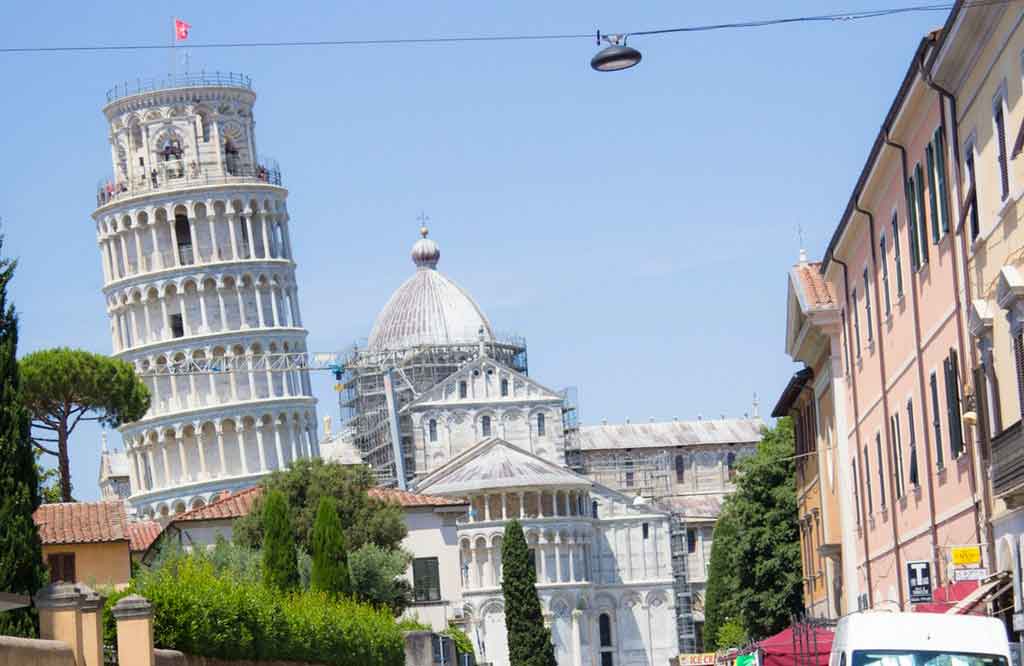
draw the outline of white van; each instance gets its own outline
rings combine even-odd
[[[868,611],[844,616],[838,621],[828,666],[1011,666],[1010,651],[1005,627],[1001,621],[988,617],[923,613],[899,613],[876,611]]]

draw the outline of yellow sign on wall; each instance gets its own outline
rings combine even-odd
[[[981,562],[981,550],[979,546],[962,546],[960,547],[953,547],[951,550],[952,562],[954,566],[969,566],[971,567],[980,566]]]
[[[715,653],[691,653],[687,654],[679,654],[678,661],[679,666],[713,666],[715,663]]]

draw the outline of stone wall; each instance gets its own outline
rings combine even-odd
[[[0,666],[75,666],[74,654],[69,646],[61,641],[28,639],[5,636],[0,636]]]
[[[208,657],[188,655],[178,651],[155,649],[154,653],[155,657],[155,666],[321,666],[321,665],[308,662],[276,661],[233,660],[229,661]],[[1,661],[0,666],[7,666]]]

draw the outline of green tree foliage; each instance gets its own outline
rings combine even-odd
[[[286,497],[294,532],[294,541],[305,551],[312,552],[312,531],[321,496],[331,496],[336,500],[339,518],[344,529],[345,542],[350,552],[358,549],[367,543],[373,543],[387,550],[398,549],[407,532],[400,506],[368,497],[367,491],[376,484],[372,473],[364,466],[346,466],[317,459],[313,460],[296,460],[290,469],[276,472],[264,482],[264,489],[280,491]],[[265,492],[263,497],[257,499],[250,515],[235,522],[233,534],[235,541],[257,549],[263,543],[263,533],[259,517],[261,505],[265,500]]]
[[[35,466],[39,482],[39,493],[42,503],[57,503],[61,501],[61,493],[59,475],[57,469],[45,467],[41,462],[43,452],[37,448],[34,450]]]
[[[31,414],[32,426],[36,430],[31,441],[42,451],[58,458],[62,501],[73,501],[68,452],[68,440],[79,422],[91,420],[112,427],[140,419],[150,407],[149,389],[138,377],[129,363],[87,351],[58,348],[35,352],[24,357],[20,363],[24,404]],[[56,444],[56,450],[47,447],[43,442]]]
[[[717,649],[740,648],[747,644],[748,638],[745,630],[738,620],[733,619],[720,626],[717,632],[716,639]]]
[[[264,582],[268,587],[280,590],[290,590],[297,587],[299,580],[296,548],[285,496],[278,491],[271,491],[267,495],[261,511],[264,536],[263,551],[263,568]]]
[[[474,655],[474,648],[471,640],[467,634],[458,626],[450,622],[447,629],[440,633],[451,638],[459,654]]]
[[[711,624],[704,631],[714,630],[716,639],[721,628],[731,620],[736,620],[750,638],[759,639],[775,633],[788,626],[791,615],[800,612],[802,586],[799,535],[797,520],[798,510],[795,485],[794,438],[791,420],[783,417],[773,429],[765,429],[756,453],[741,463],[736,492],[727,498],[723,512],[724,521],[716,527],[709,571],[709,585],[706,603],[706,616]]]
[[[350,591],[349,575],[343,530],[338,512],[336,500],[330,496],[321,496],[313,528],[312,541],[312,555],[313,563],[311,581],[311,588],[335,595],[346,594]]]
[[[110,609],[118,598],[130,593],[141,594],[154,605],[154,641],[158,648],[180,650],[191,655],[229,660],[280,661],[323,664],[329,666],[402,666],[404,662],[403,637],[400,627],[389,613],[343,597],[339,598],[316,591],[282,594],[276,589],[216,572],[215,558],[196,552],[184,553],[179,550],[169,554],[160,568],[146,571],[134,579],[127,590],[112,594],[104,613],[104,630],[112,630],[114,623]]]
[[[556,660],[550,632],[544,625],[541,607],[536,588],[536,571],[530,561],[529,552],[521,525],[516,519],[506,525],[502,547],[502,559],[503,575],[502,588],[505,604],[507,639],[511,666],[556,666]]]
[[[388,608],[397,616],[410,604],[411,589],[407,580],[399,577],[405,574],[411,558],[407,553],[400,549],[385,549],[372,543],[368,543],[350,553],[348,563],[350,574],[352,592],[358,600],[378,606]]]
[[[19,397],[21,382],[16,358],[18,338],[18,317],[7,297],[7,288],[16,267],[15,262],[0,258],[0,591],[32,596],[48,579],[43,564],[41,542],[32,515],[40,503],[39,484],[30,435],[30,418]],[[35,637],[37,633],[37,617],[32,609],[21,609],[0,614],[0,635]]]

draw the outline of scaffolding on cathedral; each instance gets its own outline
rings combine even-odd
[[[671,510],[667,503],[662,501],[672,496],[672,456],[666,451],[624,450],[601,456],[583,456],[576,439],[570,440],[567,433],[566,446],[566,460],[569,467],[578,473],[586,476],[599,483],[622,492],[634,492],[639,496],[651,500],[670,513],[670,545],[675,597],[678,644],[681,653],[691,653],[697,650],[696,632],[693,613],[693,596],[689,581],[688,564],[687,523],[682,513]]]
[[[422,345],[391,351],[376,351],[368,349],[365,343],[354,345],[342,361],[339,392],[339,404],[342,422],[351,434],[353,443],[365,462],[371,467],[381,485],[403,487],[414,476],[412,427],[410,419],[402,414],[402,409],[425,391],[436,385],[455,372],[467,362],[483,354],[523,374],[528,374],[526,340],[521,337],[508,335],[493,342],[479,342],[470,344]],[[395,432],[399,443],[396,447]]]

